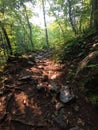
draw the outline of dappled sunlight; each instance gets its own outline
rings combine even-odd
[[[0,68],[0,130],[98,130],[98,118],[97,114],[98,102],[98,34],[98,0],[30,0],[0,0]]]
[[[6,97],[2,97],[1,99],[0,97],[0,120],[4,114],[5,112],[6,114],[6,109],[5,104],[6,102],[5,101]]]
[[[88,105],[86,110],[85,110],[83,106],[85,106],[85,102],[82,102],[78,101],[78,106],[77,104],[73,102],[65,105],[60,100],[59,94],[62,87],[66,85],[66,75],[68,71],[65,65],[54,63],[47,55],[52,56],[51,52],[38,51],[38,55],[36,52],[35,56],[35,60],[34,64],[30,64],[30,62],[28,64],[28,57],[30,56],[26,56],[27,60],[26,58],[25,63],[22,59],[20,60],[12,59],[16,61],[12,63],[7,67],[5,69],[5,74],[7,74],[8,75],[4,75],[4,94],[0,100],[0,119],[3,120],[8,121],[12,124],[7,124],[9,125],[13,125],[13,128],[17,128],[14,130],[16,130],[21,127],[22,129],[29,128],[38,128],[42,127],[43,130],[45,130],[53,128],[53,130],[57,130],[61,129],[55,124],[59,121],[55,118],[59,118],[58,117],[63,120],[62,121],[69,126],[69,122],[74,125],[81,126],[79,127],[84,127],[85,123],[84,116],[87,120],[88,118],[88,113],[87,111],[91,111],[92,110],[88,109]],[[69,96],[69,92],[66,91],[65,96]],[[59,113],[61,113],[61,117],[60,117],[59,117]],[[58,121],[56,123],[55,120],[57,120]],[[29,61],[33,60],[29,59]],[[25,64],[26,61],[26,65],[23,64]],[[16,69],[15,67],[16,64]],[[81,114],[82,111],[82,116]],[[8,117],[5,116],[7,115]],[[8,119],[9,116],[9,121]]]
[[[25,114],[25,105],[28,106],[29,104],[28,96],[23,92],[22,92],[18,94],[15,94],[15,101],[18,109],[24,114]]]
[[[24,116],[28,116],[29,115],[25,112],[28,110],[30,111],[32,116],[38,116],[42,114],[40,106],[38,106],[37,101],[34,100],[36,99],[32,98],[34,97],[30,98],[30,95],[29,95],[24,92],[20,92],[22,93],[15,94],[15,102],[17,109],[16,108],[16,113],[12,113],[15,114],[17,113],[17,110],[20,111],[21,114],[24,114]]]

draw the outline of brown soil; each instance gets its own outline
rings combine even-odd
[[[65,129],[65,126],[63,129],[62,122],[61,124],[56,121],[56,117],[60,114],[62,120],[66,125],[66,130],[70,130],[70,128],[77,126],[78,126],[84,130],[98,130],[98,114],[96,110],[86,101],[85,97],[79,97],[73,101],[70,102],[66,104],[61,103],[59,99],[58,93],[52,92],[50,91],[49,86],[49,85],[54,84],[58,86],[59,86],[59,90],[62,86],[66,85],[66,75],[68,72],[68,68],[63,66],[65,65],[56,64],[51,60],[52,52],[52,51],[45,50],[34,53],[36,63],[30,61],[32,58],[29,59],[29,58],[28,54],[26,58],[14,58],[10,59],[4,70],[1,74],[0,83],[0,130],[61,130]],[[42,86],[42,88],[38,88],[38,86]],[[30,63],[26,62],[28,61],[32,63]]]

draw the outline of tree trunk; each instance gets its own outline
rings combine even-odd
[[[63,29],[57,16],[53,10],[52,6],[49,0],[47,0],[50,6],[50,8],[53,14],[56,19],[57,23],[59,26],[61,30],[62,34],[62,36],[65,42],[65,34]]]
[[[98,33],[98,0],[93,0],[91,1],[92,7],[91,20],[92,25],[96,30]]]
[[[45,12],[46,14],[45,9],[45,7],[44,0],[42,0],[42,5],[43,11],[44,23],[45,29],[46,41],[47,47],[49,47],[49,43],[48,34],[47,26]]]
[[[23,6],[25,10],[27,23],[28,25],[30,35],[30,39],[32,47],[33,49],[34,47],[34,46],[32,38],[32,28],[30,23],[29,20],[26,8],[26,7],[23,3]]]
[[[8,47],[10,51],[10,55],[12,55],[12,49],[10,41],[7,33],[5,28],[2,26],[1,25],[2,31],[6,39],[8,46]]]
[[[73,22],[72,15],[72,11],[71,7],[72,9],[71,5],[71,1],[70,0],[66,0],[68,1],[68,6],[69,12],[68,10],[69,16],[69,20],[72,27],[73,31],[75,34],[76,36],[77,32]]]
[[[0,38],[1,36],[0,42],[1,44],[0,49],[3,49],[4,55],[4,59],[6,59],[7,61],[8,55],[8,48],[6,46],[7,41],[5,44],[5,40],[6,40],[3,36],[2,32],[0,32]],[[2,31],[2,30],[1,29],[1,31]]]

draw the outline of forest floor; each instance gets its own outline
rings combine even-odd
[[[43,51],[38,51],[34,53],[35,57],[35,62],[32,58],[31,55],[25,55],[21,58],[12,57],[9,61],[2,73],[0,73],[1,76],[0,81],[0,130],[98,130],[98,115],[96,111],[91,104],[87,102],[83,96],[77,98],[73,100],[68,103],[62,103],[59,98],[59,94],[51,90],[52,87],[58,87],[58,91],[59,91],[61,87],[66,85],[66,80],[65,82],[66,75],[68,72],[68,67],[62,64],[58,64],[53,62],[51,58],[52,56],[52,50],[41,50]]]

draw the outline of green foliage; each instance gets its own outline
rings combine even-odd
[[[51,6],[47,8],[45,14],[53,18],[54,16],[55,20],[46,28],[48,29],[49,41],[50,47],[54,48],[56,49],[54,57],[54,59],[61,60],[63,61],[67,59],[72,59],[76,57],[81,57],[85,55],[88,51],[89,50],[88,45],[84,42],[87,37],[92,35],[93,34],[95,30],[91,28],[90,30],[89,26],[91,21],[91,14],[92,8],[91,1],[89,0],[85,1],[81,0],[74,0],[72,1],[70,0],[71,4],[71,13],[72,21],[77,33],[77,36],[75,36],[73,31],[72,28],[71,23],[69,19],[69,10],[68,1],[60,0],[51,1],[45,3],[48,4],[50,3]],[[32,35],[30,38],[30,31],[28,25],[28,21],[37,15],[34,13],[33,8],[36,4],[41,4],[41,1],[37,1],[33,0],[34,1],[20,0],[12,0],[10,3],[10,0],[0,0],[0,11],[1,9],[0,16],[0,23],[5,27],[10,40],[13,51],[13,54],[22,54],[26,52],[32,51],[34,49],[41,49],[46,47],[46,45],[45,34],[44,29],[29,22],[29,25],[31,25]],[[31,40],[32,40],[34,44],[34,48],[32,47],[30,39]],[[97,16],[98,10],[95,10],[94,15]],[[28,2],[29,4],[31,3],[32,4],[32,8],[28,6],[27,7]],[[4,52],[8,52],[6,48]],[[28,19],[27,21],[27,16],[29,18]]]
[[[90,64],[92,65],[88,65],[87,68],[98,68],[98,64]]]
[[[50,38],[49,42],[51,47],[56,47],[61,45],[64,41],[63,36],[62,38],[62,34],[58,25],[56,24],[58,23],[53,22],[55,23],[52,23],[48,28],[50,29],[48,30],[49,36],[49,40]]]
[[[86,55],[89,50],[88,46],[81,37],[77,38],[73,38],[69,41],[67,43],[63,44],[62,48],[63,50],[63,55],[61,55],[61,57],[62,61],[69,60],[71,60],[75,58],[79,58],[80,56],[80,58]]]

